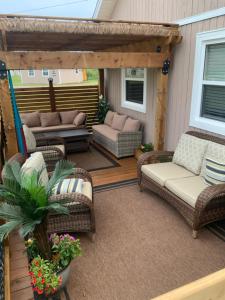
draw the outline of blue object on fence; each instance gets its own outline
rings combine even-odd
[[[17,137],[19,152],[25,155],[26,155],[26,147],[24,141],[22,124],[18,109],[16,101],[15,93],[14,89],[11,74],[9,69],[8,71],[8,76],[9,84],[11,95],[11,101],[13,109],[15,125]]]

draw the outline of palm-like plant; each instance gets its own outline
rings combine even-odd
[[[45,258],[50,258],[51,255],[47,233],[46,218],[49,211],[55,211],[59,213],[68,213],[68,209],[58,202],[49,201],[49,199],[53,193],[54,188],[57,183],[73,173],[74,169],[74,165],[70,162],[66,161],[59,161],[56,165],[55,169],[46,187],[42,185],[41,178],[41,174],[43,170],[38,172],[35,170],[28,175],[23,172],[18,162],[10,163],[6,163],[3,170],[3,184],[0,185],[0,197],[4,200],[0,205],[0,218],[6,221],[6,223],[0,226],[0,240],[3,240],[14,229],[18,228],[22,237],[26,237],[28,234],[33,233],[40,251]]]

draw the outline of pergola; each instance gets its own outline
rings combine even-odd
[[[155,138],[154,143],[156,149],[163,149],[164,142],[165,119],[167,96],[167,91],[168,71],[171,59],[173,47],[182,40],[179,30],[178,25],[165,23],[132,22],[126,21],[102,20],[48,17],[40,17],[16,15],[0,15],[0,79],[1,105],[2,115],[7,142],[6,157],[9,157],[19,150],[17,148],[16,136],[6,70],[37,69],[41,69],[96,68],[100,69],[113,68],[154,68],[158,69],[157,85],[157,98],[155,124]],[[101,76],[100,81],[103,85],[103,72],[100,72]]]

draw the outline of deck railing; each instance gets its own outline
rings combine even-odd
[[[99,89],[98,85],[91,85],[83,86],[85,85],[75,86],[55,86],[49,85],[49,87],[31,87],[15,88],[15,91],[18,108],[20,112],[30,112],[37,111],[44,112],[55,111],[78,110],[85,112],[87,115],[87,127],[90,128],[94,124],[96,124],[95,115],[96,114],[99,97]]]

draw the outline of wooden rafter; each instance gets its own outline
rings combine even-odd
[[[27,52],[8,52],[0,51],[0,60],[4,61],[8,69],[31,69],[29,68],[39,69],[46,68],[51,69],[94,68],[126,68],[130,67],[151,68],[161,68],[165,59],[169,58],[169,53],[132,52],[127,53],[121,52],[95,52],[91,53],[58,51],[58,52],[31,51]]]

